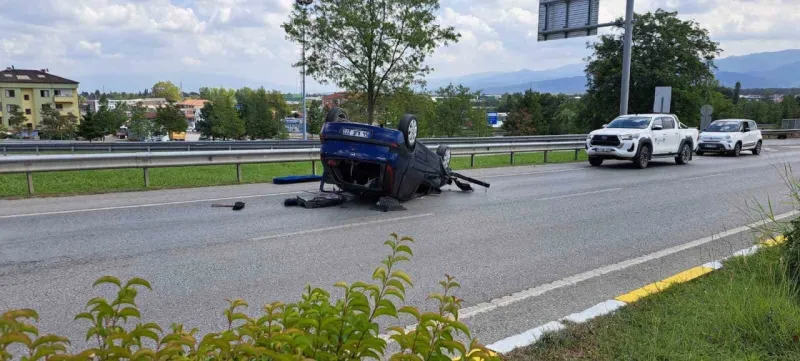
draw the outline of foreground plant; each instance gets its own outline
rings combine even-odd
[[[410,261],[412,238],[393,235],[384,243],[392,250],[372,274],[372,282],[337,283],[333,286],[343,290],[345,296],[333,301],[328,291],[308,286],[297,303],[274,302],[263,306],[263,314],[256,318],[249,317],[241,310],[250,306],[242,299],[228,299],[229,305],[223,313],[228,325],[227,329],[199,337],[196,329],[187,330],[182,324],[174,324],[165,332],[158,324],[143,321],[135,300],[140,289],[152,289],[146,280],[134,277],[124,283],[116,277],[106,276],[97,279],[93,286],[110,285],[116,289],[116,298],[109,300],[103,297],[95,297],[87,302],[86,311],[74,318],[89,323],[85,338],[94,346],[71,353],[67,351],[68,339],[54,335],[39,336],[39,330],[31,321],[39,321],[35,310],[12,310],[3,314],[0,320],[0,360],[130,360],[135,361],[168,360],[356,360],[381,358],[386,351],[387,339],[397,342],[401,350],[389,356],[391,360],[450,360],[454,357],[490,360],[500,358],[488,356],[488,351],[471,337],[468,327],[457,319],[462,301],[452,293],[461,286],[450,275],[440,282],[443,291],[428,296],[437,306],[435,312],[423,312],[418,308],[404,304],[406,287],[412,287],[411,276],[397,267],[400,263]],[[410,328],[390,327],[386,335],[381,335],[378,320],[383,317],[398,318],[401,314],[410,315],[418,323]],[[462,343],[458,338],[466,338],[470,343]]]

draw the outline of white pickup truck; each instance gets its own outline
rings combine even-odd
[[[689,128],[683,125],[674,114],[638,114],[621,116],[615,119],[601,129],[589,133],[585,143],[589,159],[589,163],[593,166],[600,166],[605,159],[626,160],[632,161],[637,168],[646,168],[652,158],[674,157],[677,164],[686,164],[692,160],[692,155],[697,148],[699,133],[696,128]]]

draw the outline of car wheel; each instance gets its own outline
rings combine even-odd
[[[734,149],[731,153],[732,156],[735,157],[739,157],[741,153],[741,143],[737,143],[734,148]]]
[[[675,159],[677,164],[688,164],[691,160],[691,149],[689,145],[685,143],[682,148],[680,153]]]
[[[635,157],[633,161],[635,166],[640,169],[643,169],[647,167],[649,163],[651,151],[650,150],[650,145],[646,145],[641,147],[639,154]]]
[[[441,158],[442,162],[443,165],[445,169],[449,169],[450,167],[450,163],[452,155],[451,154],[451,150],[449,146],[445,145],[440,145],[437,149],[436,154]]]
[[[593,166],[600,166],[602,165],[604,160],[602,158],[596,157],[590,157],[589,160],[590,165]]]
[[[415,115],[407,114],[402,116],[400,120],[398,125],[398,129],[402,132],[404,139],[406,147],[412,152],[415,147],[418,134],[418,124]]]
[[[348,116],[344,110],[338,107],[333,107],[327,114],[325,120],[326,123],[333,122],[344,122],[349,120]]]
[[[752,150],[752,152],[754,155],[758,155],[761,153],[762,145],[762,141],[759,140],[757,143],[756,147]]]

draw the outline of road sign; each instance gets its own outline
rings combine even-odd
[[[539,5],[539,14],[538,41],[545,41],[578,37],[597,35],[598,22],[599,16],[599,0],[540,0]]]
[[[498,113],[494,112],[495,113],[487,113],[487,115],[488,123],[491,125],[496,125],[498,122]]]
[[[653,108],[653,113],[669,113],[671,108],[671,101],[672,87],[656,87],[655,92],[655,96]]]

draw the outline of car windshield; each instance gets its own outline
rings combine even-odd
[[[648,117],[622,117],[614,120],[608,124],[607,128],[617,128],[640,129],[644,129],[648,127],[652,118]]]
[[[733,121],[724,121],[722,122],[715,122],[709,125],[705,130],[707,132],[736,132],[739,128],[741,122]]]

